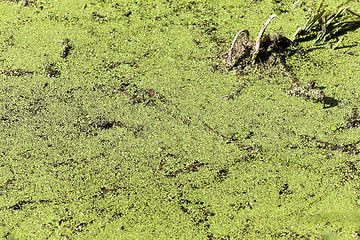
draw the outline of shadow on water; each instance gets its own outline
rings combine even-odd
[[[339,101],[331,97],[326,97],[325,95],[324,100],[324,108],[330,108],[338,106],[338,103]]]

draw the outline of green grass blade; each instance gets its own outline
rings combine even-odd
[[[359,19],[360,17],[360,15],[356,13],[349,9],[345,9],[348,10],[346,11],[353,15],[358,17]]]

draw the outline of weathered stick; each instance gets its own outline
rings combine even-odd
[[[235,36],[231,46],[229,50],[228,59],[229,66],[230,65],[232,65],[232,59],[231,61],[232,56],[232,52],[235,45],[237,39],[240,34],[245,33],[245,41],[244,39],[243,45],[247,44],[249,37],[249,31],[245,29],[244,29],[240,31],[235,35]]]
[[[258,37],[256,41],[254,52],[252,58],[254,60],[256,58],[260,48],[261,40],[265,31],[267,27],[271,21],[271,20],[277,16],[278,15],[274,14],[269,17],[269,18],[264,24],[259,33]]]

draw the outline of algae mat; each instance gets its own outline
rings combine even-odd
[[[243,72],[223,72],[217,68],[217,55],[229,47],[236,32],[246,28],[253,39],[264,22],[274,11],[279,15],[265,31],[290,37],[305,22],[304,18],[316,4],[311,1],[95,1],[0,1],[0,78],[0,122],[1,126],[0,169],[0,236],[4,239],[305,239],[357,239],[360,235],[360,203],[359,166],[360,128],[348,126],[344,118],[360,104],[359,31],[348,32],[336,51],[325,45],[312,47],[310,41],[299,44],[307,53],[300,51],[285,60],[300,82],[314,81],[325,93],[325,109],[322,104],[287,94],[292,84],[289,74],[281,67],[250,68]],[[328,9],[335,9],[339,3],[326,2]],[[351,9],[359,13],[359,6],[354,4]]]

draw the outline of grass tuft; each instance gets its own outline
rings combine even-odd
[[[293,41],[299,41],[297,42],[305,41],[309,39],[315,39],[314,45],[324,44],[325,42],[338,37],[344,34],[349,31],[354,30],[360,27],[360,15],[356,13],[349,9],[351,5],[341,8],[335,12],[331,12],[327,11],[322,2],[318,9],[312,14],[303,27],[298,28],[293,37]],[[341,39],[338,43],[339,43],[343,40]],[[335,45],[338,46],[338,44]]]

